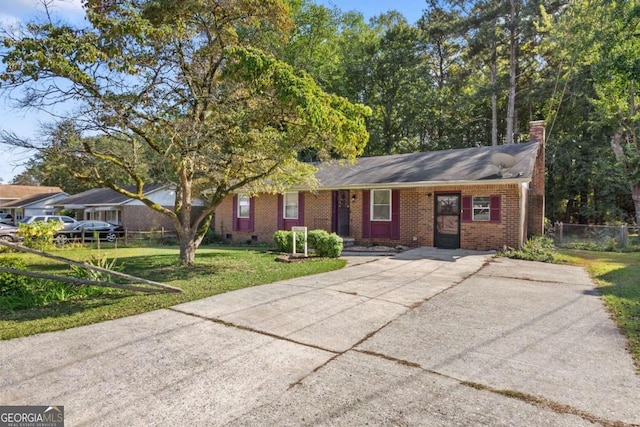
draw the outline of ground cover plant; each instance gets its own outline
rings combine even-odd
[[[556,254],[552,239],[542,236],[535,236],[526,241],[522,248],[518,249],[509,249],[501,253],[502,256],[511,258],[531,261],[548,262],[554,262],[556,259]]]
[[[579,250],[561,250],[561,260],[585,267],[598,286],[604,302],[623,333],[628,337],[630,350],[633,356],[636,366],[640,371],[640,279],[640,252],[599,252]]]
[[[0,339],[7,339],[84,325],[141,313],[234,290],[301,276],[334,270],[343,267],[346,261],[338,259],[321,259],[307,263],[284,264],[274,262],[275,256],[264,249],[204,247],[199,251],[194,266],[190,268],[181,265],[178,261],[178,247],[150,247],[120,248],[104,245],[99,249],[89,249],[78,246],[55,250],[54,253],[67,258],[82,261],[92,258],[121,272],[181,288],[184,293],[176,294],[145,294],[117,289],[67,285],[57,282],[33,280],[15,276],[0,276]],[[82,276],[81,272],[55,261],[24,253],[2,253],[2,260],[22,269],[57,275]]]

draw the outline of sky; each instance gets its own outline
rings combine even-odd
[[[384,0],[316,0],[316,3],[330,7],[335,6],[344,12],[351,11],[360,11],[366,19],[391,10],[396,10],[403,14],[409,23],[415,23],[421,16],[426,6],[425,0],[398,0],[394,1]],[[0,131],[12,132],[23,138],[28,138],[36,141],[44,137],[40,131],[42,124],[52,122],[51,118],[48,114],[31,110],[16,109],[8,96],[0,91]],[[27,22],[33,20],[43,20],[45,16],[41,4],[41,0],[0,0],[0,26],[5,29],[20,22]],[[25,168],[21,167],[34,153],[12,149],[0,144],[0,184],[7,184]],[[51,12],[57,19],[72,23],[81,23],[83,19],[81,4],[82,0],[55,0],[52,4]]]

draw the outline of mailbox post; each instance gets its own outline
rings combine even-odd
[[[298,233],[303,233],[304,237],[304,256],[307,257],[308,255],[307,234],[307,227],[301,226],[292,226],[291,230],[293,234],[293,253],[295,256],[296,252],[296,248],[297,244],[296,235]]]

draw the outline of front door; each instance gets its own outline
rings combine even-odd
[[[435,200],[436,205],[435,208],[435,247],[445,249],[455,249],[460,248],[460,194],[437,194]]]
[[[337,235],[344,237],[348,237],[350,234],[350,190],[341,190],[338,192],[337,217]]]

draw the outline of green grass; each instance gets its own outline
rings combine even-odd
[[[291,264],[275,262],[275,255],[266,253],[264,249],[241,249],[201,247],[197,252],[196,264],[192,269],[178,265],[178,249],[174,247],[108,248],[104,246],[99,252],[116,259],[121,272],[178,287],[184,291],[180,294],[145,294],[113,289],[95,292],[81,292],[71,295],[62,295],[62,300],[27,309],[0,312],[0,339],[10,339],[45,332],[59,330],[142,313],[239,289],[342,268],[346,262],[339,259],[323,259]],[[30,254],[12,254],[26,261],[28,270],[52,274],[69,274],[71,269],[67,265]],[[85,260],[97,251],[74,247],[52,251],[57,255],[76,260]]]
[[[602,293],[604,301],[621,330],[629,338],[629,348],[633,356],[637,368],[640,369],[640,252],[629,253],[609,252],[598,252],[571,250],[561,250],[561,260],[585,267],[590,275],[594,279]]]

